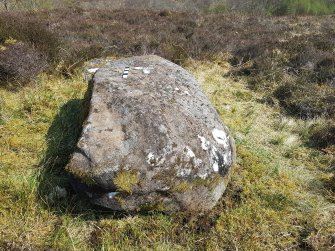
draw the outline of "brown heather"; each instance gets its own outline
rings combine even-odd
[[[43,10],[31,12],[0,12],[0,249],[9,250],[333,250],[335,246],[334,147],[335,16],[290,16],[274,17],[227,14],[180,13],[169,11],[86,10],[78,9]],[[88,59],[104,56],[111,58],[155,53],[184,66],[194,74],[222,118],[233,133],[237,146],[237,164],[226,194],[215,209],[207,215],[165,215],[152,209],[137,215],[111,213],[92,207],[73,192],[64,169],[77,141],[81,126],[87,86],[81,79],[82,66]],[[122,187],[124,177],[120,177],[120,189],[131,191],[130,186]],[[65,195],[59,192],[64,188],[68,191]]]

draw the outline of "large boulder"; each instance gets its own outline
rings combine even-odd
[[[66,168],[73,178],[73,185],[77,191],[87,195],[93,204],[116,210],[135,211],[145,209],[156,209],[169,212],[178,210],[197,211],[204,211],[212,209],[225,191],[235,156],[233,140],[227,129],[192,75],[178,65],[157,56],[141,56],[112,61],[94,61],[92,65],[99,66],[87,71],[93,74],[91,81],[91,97],[89,110],[77,148]]]

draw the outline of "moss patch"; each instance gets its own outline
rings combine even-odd
[[[138,183],[139,182],[139,178],[137,173],[132,171],[120,171],[114,179],[114,183],[117,187],[119,192],[125,192],[131,194],[134,188]]]
[[[95,184],[95,182],[93,178],[93,176],[86,172],[82,171],[79,169],[75,167],[68,165],[66,168],[66,170],[70,173],[76,178],[77,178],[83,183],[87,185],[91,185]]]

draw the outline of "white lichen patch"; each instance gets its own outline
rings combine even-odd
[[[143,71],[144,74],[150,74],[151,72],[150,68],[144,68]]]
[[[212,167],[213,167],[214,172],[218,172],[219,171],[219,167],[218,162],[214,161],[216,162],[214,162]]]
[[[150,165],[154,165],[156,161],[156,159],[153,153],[151,151],[147,156],[147,163]]]
[[[186,156],[189,158],[195,158],[195,154],[194,153],[190,147],[186,146],[185,150],[186,148]]]
[[[218,172],[219,170],[219,166],[218,161],[219,159],[217,153],[217,148],[214,146],[212,146],[211,153],[211,158],[213,161],[212,167],[214,171],[214,172]]]
[[[206,172],[201,172],[203,173],[198,173],[197,176],[202,179],[206,179],[208,177],[208,173]]]
[[[167,128],[163,125],[161,124],[158,129],[159,129],[159,132],[165,134],[168,132]]]
[[[214,171],[215,172],[219,172],[219,161],[218,151],[216,147],[209,142],[211,141],[206,140],[206,138],[202,136],[198,135],[198,139],[199,138],[201,142],[201,146],[204,151],[208,151],[210,148],[210,153],[211,165]],[[226,147],[230,146],[229,145],[229,138],[228,140],[227,137],[223,137],[223,135],[226,136],[226,133],[222,131],[215,129],[213,131],[213,136],[216,141],[220,144],[222,144]],[[228,160],[228,156],[226,155],[224,156],[223,157],[226,164]],[[226,142],[225,138],[226,140],[227,138],[228,142]]]
[[[90,68],[92,69],[88,69],[87,72],[92,74],[95,73],[100,69],[98,68]]]
[[[152,166],[158,166],[164,164],[165,160],[166,160],[164,156],[166,155],[159,156],[155,156],[151,151],[147,156],[147,163]]]
[[[114,199],[117,194],[118,196],[119,192],[111,192],[109,193],[108,194],[108,198],[110,199]]]
[[[212,134],[214,138],[217,143],[223,145],[226,150],[229,146],[229,137],[226,132],[215,128],[214,130],[213,128]]]
[[[227,164],[228,164],[230,156],[230,154],[228,153],[223,155],[224,163]]]
[[[163,187],[159,190],[163,191],[167,191],[171,189],[169,186],[164,186],[166,187]]]
[[[105,174],[116,172],[120,170],[120,167],[117,165],[115,165],[109,166],[109,163],[107,162],[103,163],[100,163],[98,164],[104,167],[104,173],[107,173]],[[126,170],[127,170],[127,166],[124,166],[123,169]]]
[[[157,166],[164,164],[165,160],[166,160],[165,157],[161,156],[158,160],[156,158],[157,164],[155,165],[159,165]]]
[[[203,160],[197,158],[195,159],[194,160],[194,164],[196,167],[200,166],[203,162]]]
[[[189,165],[193,167],[191,168],[198,167],[203,163],[203,160],[198,158],[197,159],[195,154],[189,146],[185,146],[183,150],[183,155],[182,153],[181,160],[186,163],[188,163],[185,165]]]
[[[207,151],[208,150],[210,146],[210,142],[206,140],[206,138],[199,135],[198,134],[198,138],[199,138],[201,142],[201,146],[203,150]]]
[[[191,169],[190,169],[181,168],[177,170],[177,177],[182,177],[189,176],[191,173]]]

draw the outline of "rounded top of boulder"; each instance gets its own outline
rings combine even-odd
[[[171,211],[183,209],[194,211],[203,211],[212,208],[223,194],[228,181],[229,173],[235,157],[233,140],[216,112],[192,75],[180,66],[157,56],[150,55],[110,61],[106,60],[96,60],[91,62],[88,72],[92,73],[92,92],[89,113],[83,127],[83,131],[76,150],[67,168],[76,180],[75,186],[84,191],[91,199],[93,203],[116,210],[138,210],[149,205],[162,206],[164,211]]]

